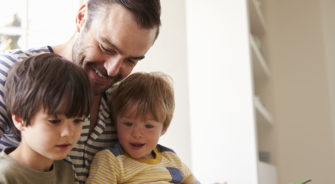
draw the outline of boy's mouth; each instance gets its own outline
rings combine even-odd
[[[59,144],[61,145],[56,145],[56,147],[62,149],[66,149],[70,147],[72,145],[70,144]]]
[[[130,144],[134,149],[138,149],[142,148],[145,144],[137,143],[130,143]]]

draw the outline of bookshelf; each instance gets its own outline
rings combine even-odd
[[[277,184],[277,173],[275,164],[273,160],[274,144],[272,137],[273,137],[274,120],[272,116],[271,102],[269,97],[271,92],[271,68],[269,67],[266,55],[266,47],[265,43],[267,38],[266,31],[267,33],[265,19],[262,12],[262,0],[248,0],[249,28],[249,41],[252,66],[254,106],[256,128],[257,146],[258,157],[257,164],[258,180],[259,184]]]

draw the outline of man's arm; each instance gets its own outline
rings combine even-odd
[[[4,99],[4,87],[8,72],[12,65],[16,63],[16,61],[15,57],[6,54],[2,54],[1,56],[0,54],[0,151],[1,151],[6,147],[17,146],[18,143],[13,136],[10,130],[10,120],[8,116]]]
[[[0,107],[0,153],[4,148],[9,147],[17,146],[19,143],[14,137],[11,131],[9,126],[7,125],[10,123],[8,119],[3,112],[2,107]]]

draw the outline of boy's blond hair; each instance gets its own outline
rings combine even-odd
[[[163,123],[163,130],[165,131],[169,126],[174,113],[175,103],[173,89],[171,79],[168,75],[160,72],[152,72],[150,73],[138,72],[129,76],[118,84],[115,88],[113,92],[113,96],[111,105],[112,113],[112,117],[114,118],[114,122],[117,117],[122,115],[126,113],[130,108],[136,105],[137,106],[135,117],[139,117],[143,116],[144,119],[147,113],[151,113],[155,120]]]

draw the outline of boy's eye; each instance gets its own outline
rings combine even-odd
[[[61,120],[57,119],[49,119],[48,121],[52,124],[57,124],[61,122]]]
[[[146,124],[145,127],[148,128],[153,128],[154,126],[150,124]]]
[[[84,119],[74,119],[74,123],[79,124],[79,123],[83,123],[84,121]]]
[[[126,126],[130,127],[131,125],[132,127],[132,123],[130,122],[124,122],[123,124]]]

